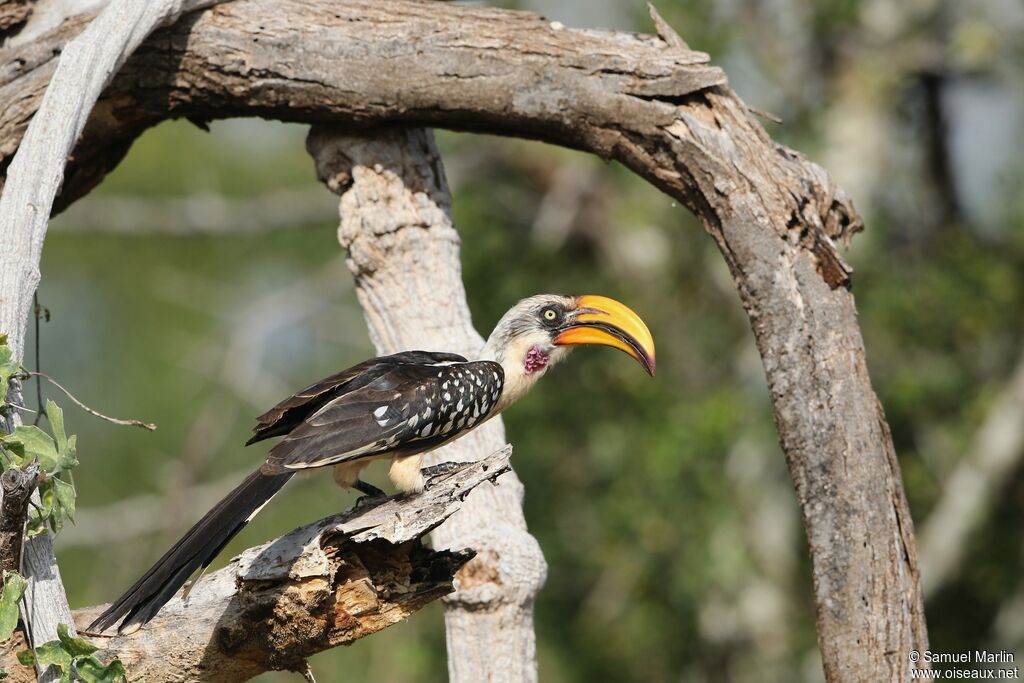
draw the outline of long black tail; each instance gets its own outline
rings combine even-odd
[[[150,621],[184,584],[196,569],[207,566],[225,546],[285,484],[293,473],[267,474],[255,471],[215,506],[157,561],[132,587],[97,618],[89,627],[89,631],[99,633],[109,628],[124,617],[117,631],[126,633]]]

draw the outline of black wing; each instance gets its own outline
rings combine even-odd
[[[490,361],[462,362],[441,361],[440,364],[403,364],[394,366],[323,404],[318,410],[309,415],[271,450],[263,472],[276,473],[335,464],[345,461],[388,454],[412,454],[428,451],[484,421],[493,410],[501,394],[504,378],[501,365]]]
[[[323,379],[287,398],[256,419],[257,423],[253,430],[255,434],[247,441],[246,446],[271,437],[287,434],[327,403],[348,391],[365,386],[396,366],[408,364],[421,365],[450,362],[466,362],[466,358],[456,354],[421,351],[409,351],[371,359]]]

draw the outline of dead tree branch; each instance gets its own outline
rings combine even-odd
[[[460,5],[399,0],[355,0],[341,4],[324,0],[240,0],[185,18],[146,41],[118,75],[97,106],[68,167],[58,209],[90,189],[118,162],[139,132],[165,118],[187,116],[200,120],[242,115],[354,126],[394,123],[516,135],[585,150],[622,163],[694,211],[718,245],[732,273],[764,363],[777,427],[801,506],[812,559],[819,635],[826,675],[832,680],[902,680],[911,648],[927,648],[916,546],[891,435],[868,375],[847,268],[833,243],[862,228],[851,202],[823,169],[770,139],[705,55],[687,50],[663,24],[661,37],[565,29],[536,15]],[[73,30],[65,25],[18,53],[0,53],[0,101],[14,103],[0,113],[0,155],[11,155],[52,71],[51,56]]]
[[[239,554],[223,569],[203,577],[191,590],[186,601],[177,595],[150,624],[135,633],[105,637],[89,634],[90,640],[103,648],[97,656],[106,661],[116,657],[125,664],[131,680],[143,678],[154,683],[185,681],[241,682],[269,670],[304,671],[306,658],[322,650],[349,643],[401,621],[430,602],[452,591],[455,573],[475,555],[473,549],[431,550],[421,544],[422,537],[461,508],[469,491],[508,472],[512,446],[505,446],[477,463],[433,479],[423,494],[367,502]],[[0,653],[0,664],[9,672],[24,672],[14,660],[14,646]],[[90,622],[104,606],[75,610],[74,617],[81,627]]]

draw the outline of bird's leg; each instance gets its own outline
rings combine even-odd
[[[383,490],[361,479],[357,479],[352,483],[352,487],[367,496],[372,497],[386,497],[387,495]]]
[[[470,463],[449,461],[420,469],[421,475],[426,479],[430,479],[442,475],[464,468]]]

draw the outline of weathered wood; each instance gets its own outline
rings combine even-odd
[[[179,595],[170,601],[153,621],[135,633],[105,637],[87,633],[88,640],[104,648],[96,655],[105,662],[117,656],[126,666],[130,680],[144,679],[153,683],[189,681],[241,682],[268,670],[303,670],[306,658],[322,650],[351,642],[401,621],[431,602],[452,591],[455,574],[475,553],[470,549],[432,551],[421,544],[422,537],[460,509],[467,494],[490,480],[500,490],[508,476],[511,447],[506,446],[463,469],[433,478],[423,494],[367,502],[240,553],[224,568],[200,579],[184,601]],[[0,652],[0,665],[12,673],[11,683],[32,679],[13,659],[19,644],[10,644]],[[83,629],[105,606],[74,610],[75,620]]]
[[[176,115],[204,119],[242,115],[358,126],[401,123],[516,135],[583,149],[621,162],[695,212],[718,245],[732,273],[765,366],[776,423],[798,495],[812,556],[819,635],[826,675],[832,680],[895,680],[904,677],[909,649],[926,649],[927,641],[913,528],[888,427],[868,376],[847,269],[833,244],[863,227],[850,201],[822,168],[771,140],[703,55],[654,37],[564,29],[535,15],[459,5],[390,0],[331,2],[327,0],[240,0],[185,19],[148,40],[107,91],[81,140],[64,185],[63,204],[87,191],[118,161],[132,139],[153,123]],[[32,111],[49,68],[45,48],[60,45],[60,38],[43,38],[22,64],[13,53],[0,54],[0,101],[15,103],[0,113],[0,154],[8,157]]]
[[[0,474],[0,489],[2,496],[0,503],[0,570],[21,572],[21,560],[25,527],[27,521],[29,501],[38,484],[40,469],[38,462],[33,461],[23,468],[13,467]]]
[[[32,0],[0,0],[0,41],[7,35],[21,28],[27,21],[33,10]]]
[[[462,282],[458,237],[451,219],[451,198],[439,153],[430,130],[403,128],[349,134],[336,128],[313,127],[306,144],[315,161],[318,177],[341,197],[339,240],[349,253],[348,263],[376,350],[385,354],[412,347],[460,353],[470,358],[478,357],[484,341],[473,327]],[[523,486],[511,472],[498,488],[479,488],[467,501],[465,507],[431,535],[436,548],[473,547],[479,554],[460,574],[457,592],[445,599],[449,678],[454,683],[513,683],[537,680],[536,648],[533,621],[534,600],[546,577],[546,565],[537,541],[528,533],[522,507]],[[500,415],[461,439],[430,454],[430,462],[465,461],[506,441]]]

